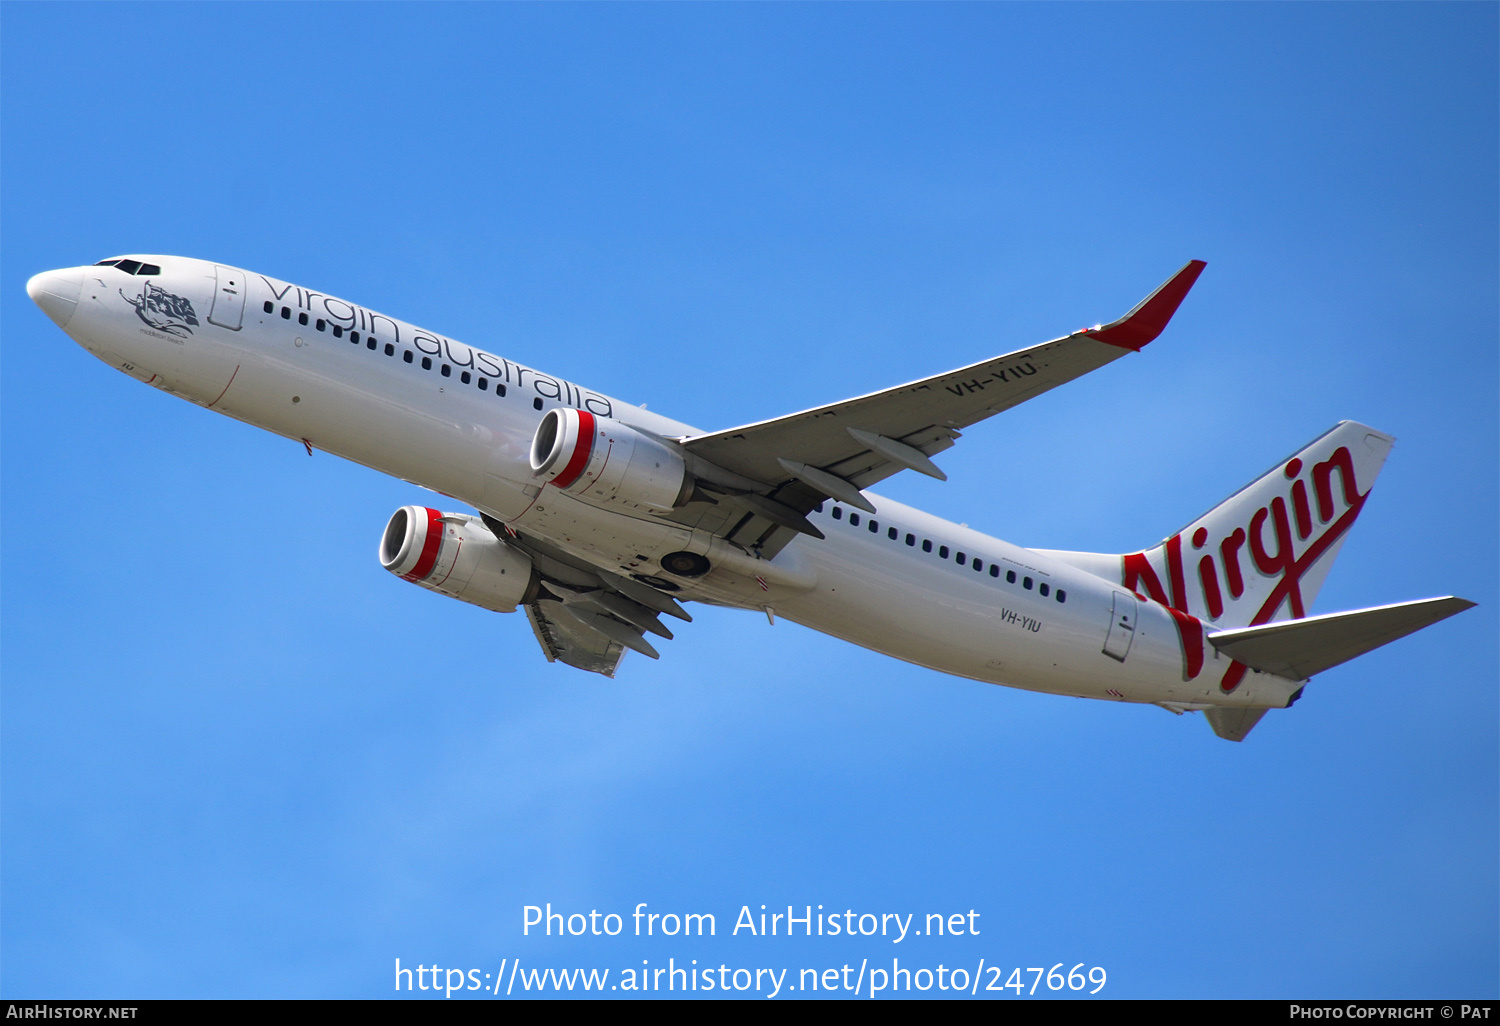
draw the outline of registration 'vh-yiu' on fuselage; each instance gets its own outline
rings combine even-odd
[[[1268,709],[1291,706],[1313,674],[1471,606],[1452,596],[1317,616],[1307,612],[1390,449],[1389,435],[1344,421],[1157,546],[1124,555],[1042,550],[1007,543],[866,491],[902,469],[944,477],[932,460],[973,424],[1145,346],[1160,334],[1205,265],[1194,260],[1123,318],[971,366],[861,397],[727,430],[707,432],[331,295],[226,265],[173,256],[135,255],[39,274],[28,283],[28,294],[68,335],[110,367],[197,404],[464,502],[478,514],[413,505],[396,510],[379,541],[381,563],[404,580],[498,612],[525,611],[545,657],[612,677],[627,648],[657,658],[648,636],[671,638],[661,616],[691,620],[682,603],[690,600],[765,612],[944,673],[1043,692],[1204,712],[1218,735],[1240,741]]]

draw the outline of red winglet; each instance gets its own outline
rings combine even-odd
[[[1107,325],[1083,333],[1096,340],[1137,352],[1161,334],[1206,265],[1202,260],[1191,260],[1171,278],[1133,308],[1123,317]]]

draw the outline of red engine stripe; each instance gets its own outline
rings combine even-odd
[[[575,482],[587,466],[592,450],[595,434],[595,426],[594,415],[588,411],[577,410],[579,435],[573,452],[566,468],[551,482],[560,488],[567,488]]]
[[[443,535],[444,526],[439,511],[431,508],[424,508],[427,515],[427,531],[421,555],[412,570],[401,576],[408,581],[420,581],[432,571],[436,563]]]

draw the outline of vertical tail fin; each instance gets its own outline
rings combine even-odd
[[[1235,628],[1306,616],[1391,449],[1394,438],[1361,424],[1346,420],[1279,463],[1257,479],[1150,550],[1122,555],[1052,552],[1053,555],[1165,606],[1176,620],[1183,646],[1185,680],[1197,677],[1204,665],[1203,627]],[[1245,669],[1236,662],[1220,685],[1225,693],[1233,691]]]
[[[1394,438],[1355,422],[1343,421],[1154,548],[1122,557],[1122,584],[1156,601],[1221,627],[1238,627],[1306,616],[1393,445]]]

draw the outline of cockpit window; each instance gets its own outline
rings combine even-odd
[[[145,276],[161,274],[161,269],[159,265],[144,263],[135,260],[123,258],[113,258],[97,262],[94,266],[114,266],[128,274]]]

